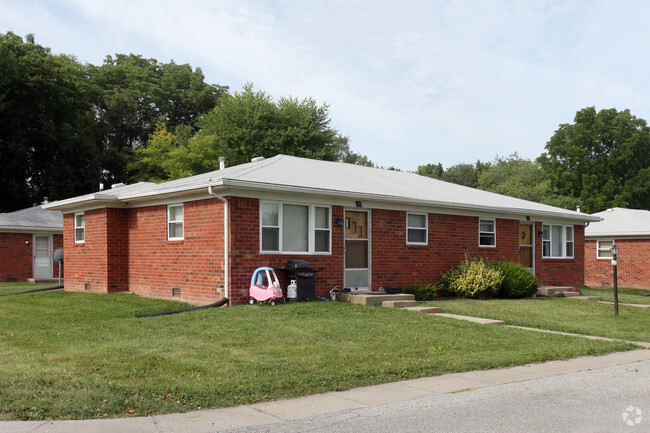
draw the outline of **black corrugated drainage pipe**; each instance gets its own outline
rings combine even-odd
[[[228,303],[228,298],[224,298],[219,301],[215,303],[202,306],[195,307],[184,309],[169,310],[155,313],[141,314],[136,314],[136,317],[140,318],[175,314],[184,312],[193,311],[210,308],[220,307],[227,303]]]
[[[34,289],[25,291],[17,292],[12,293],[0,294],[0,296],[6,296],[23,294],[39,292],[54,290],[63,289],[64,287],[63,285],[60,285],[52,287],[38,289]]]

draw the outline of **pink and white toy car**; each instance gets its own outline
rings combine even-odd
[[[285,299],[276,274],[272,268],[268,267],[260,267],[255,270],[252,276],[249,292],[249,304],[252,305],[257,302],[266,301],[272,306],[278,302],[280,303],[284,303]]]

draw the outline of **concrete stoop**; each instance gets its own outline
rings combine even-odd
[[[395,308],[418,312],[431,315],[434,315],[477,323],[485,325],[504,325],[505,321],[450,314],[443,314],[441,307],[436,307],[418,306],[413,294],[386,294],[375,292],[359,292],[355,294],[351,293],[343,293],[337,294],[337,300],[341,302],[346,302],[359,304],[369,306],[381,306],[389,308]]]
[[[564,293],[565,297],[579,297],[581,292],[576,292],[572,291],[575,287],[565,286],[542,286],[538,288],[537,297],[551,297],[555,296],[560,293]]]
[[[415,297],[411,294],[384,294],[380,292],[358,292],[357,294],[351,293],[337,293],[337,301],[359,304],[369,306],[381,306],[383,302],[390,301],[396,302],[399,301],[410,301],[415,302]]]
[[[392,300],[388,301],[383,301],[380,306],[391,308],[400,308],[413,307],[417,306],[417,302],[414,300]]]

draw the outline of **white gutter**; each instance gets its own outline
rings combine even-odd
[[[228,200],[224,197],[214,192],[211,184],[208,188],[208,193],[216,198],[220,199],[224,204],[224,297],[229,299],[229,204]]]

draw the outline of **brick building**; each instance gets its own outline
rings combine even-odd
[[[325,296],[334,286],[368,288],[436,282],[444,272],[461,261],[466,254],[523,262],[542,282],[552,280],[575,285],[584,284],[584,223],[598,221],[597,217],[452,184],[409,173],[279,155],[269,159],[257,158],[252,162],[161,184],[116,185],[112,189],[49,204],[49,208],[63,211],[66,272],[66,290],[109,292],[130,290],[139,295],[166,298],[176,297],[192,303],[209,303],[227,296],[231,304],[246,302],[251,274],[258,266],[284,267],[289,260],[303,259],[324,270],[316,275],[317,296]],[[287,282],[279,272],[285,290]]]
[[[589,286],[603,286],[607,287],[613,285],[613,268],[611,264],[611,247],[615,244],[619,249],[617,269],[619,287],[625,287],[643,289],[650,289],[650,211],[619,208],[613,208],[592,215],[603,218],[601,222],[591,223],[585,230],[585,284]]]
[[[9,213],[0,213],[0,281],[24,281],[28,279],[45,280],[58,276],[58,264],[53,263],[52,257],[54,250],[63,246],[63,220],[61,212],[43,209],[41,204],[33,207]]]

